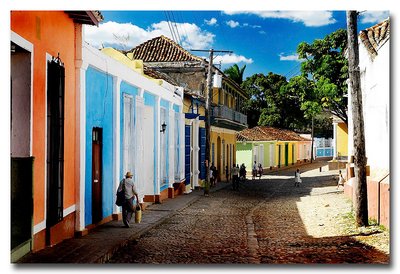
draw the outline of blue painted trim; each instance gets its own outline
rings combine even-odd
[[[157,138],[156,134],[159,134],[159,127],[157,122],[156,107],[157,109],[156,102],[156,96],[145,91],[143,96],[144,98],[144,104],[148,106],[152,106],[153,108],[153,129],[155,133],[154,135],[154,139],[153,140],[154,144],[157,144]],[[157,159],[158,149],[159,149],[157,145],[155,145],[154,148],[153,163],[154,169],[153,174],[154,178],[153,183],[153,189],[156,190],[157,188]]]
[[[195,119],[200,116],[198,115],[200,114],[190,113],[185,113],[185,118],[188,119]]]
[[[103,218],[111,215],[113,208],[113,187],[114,189],[113,176],[114,134],[114,125],[113,118],[114,112],[113,105],[113,77],[90,66],[86,71],[86,83],[85,81],[86,95],[85,101],[86,109],[86,124],[86,141],[85,139],[86,150],[85,167],[87,171],[85,177],[85,226],[92,224],[92,136],[92,131],[94,127],[102,128],[103,135],[102,152],[102,214]]]
[[[160,192],[168,188],[168,184],[164,185],[160,187]]]
[[[139,91],[138,88],[129,84],[124,81],[121,81],[120,92],[120,146],[120,164],[119,177],[121,180],[124,176],[123,163],[123,149],[124,127],[124,107],[123,109],[124,104],[123,99],[124,99],[124,95],[128,95],[132,96],[133,102],[133,117],[134,127],[136,124],[136,120],[137,118],[135,114],[136,106],[136,101],[135,97],[137,96]],[[134,180],[136,180],[136,174],[134,171]]]

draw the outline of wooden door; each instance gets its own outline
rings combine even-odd
[[[96,223],[102,220],[102,128],[93,128],[92,137],[92,224]]]

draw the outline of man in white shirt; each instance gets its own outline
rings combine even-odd
[[[129,223],[130,223],[132,216],[135,211],[135,208],[138,203],[139,205],[138,195],[133,179],[133,175],[132,173],[128,171],[125,176],[125,178],[121,180],[117,191],[121,191],[123,188],[125,192],[125,201],[122,206],[122,216],[125,227],[130,227]]]

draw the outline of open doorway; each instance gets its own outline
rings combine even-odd
[[[26,254],[31,250],[32,232],[33,204],[33,157],[31,157],[31,56],[31,52],[11,41],[11,71],[11,81],[10,136],[11,176],[11,249],[13,253],[19,250]]]

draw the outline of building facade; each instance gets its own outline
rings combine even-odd
[[[82,24],[97,25],[102,19],[100,12],[26,11],[11,11],[11,157],[12,215],[11,219],[12,261],[30,251],[36,251],[74,236],[76,223],[77,201],[76,194],[78,190],[75,182],[79,180],[79,108],[76,99],[79,94],[79,75],[76,70],[81,64],[80,60],[82,44]]]
[[[153,79],[145,74],[142,62],[129,60],[125,55],[113,49],[104,49],[100,51],[84,44],[83,51],[83,62],[81,73],[85,83],[81,88],[81,103],[82,122],[81,139],[86,141],[81,143],[81,152],[80,209],[80,225],[79,230],[83,233],[100,224],[120,217],[120,208],[115,205],[116,190],[120,181],[129,170],[133,173],[139,195],[139,202],[159,202],[174,195],[174,183],[181,184],[184,180],[184,122],[182,98],[183,94],[179,88],[168,83],[161,79]]]
[[[236,154],[237,162],[239,165],[243,163],[247,167],[247,171],[251,170],[255,160],[257,164],[261,164],[264,169],[268,169],[279,168],[296,164],[298,163],[310,161],[311,157],[311,141],[291,131],[269,127],[262,126],[258,126],[253,128],[243,130],[237,134],[237,149]]]
[[[359,61],[363,109],[365,144],[367,164],[370,168],[370,174],[367,178],[368,208],[369,217],[388,227],[390,226],[390,63],[391,59],[390,52],[390,19],[387,19],[377,24],[360,32],[359,37]],[[349,126],[348,149],[350,155],[353,155],[354,138],[351,99],[351,94],[349,91]],[[348,196],[353,197],[354,186],[355,182],[352,170],[351,162],[348,168],[348,181],[345,187],[345,192]]]
[[[185,122],[185,167],[186,189],[187,193],[197,186],[202,186],[205,178],[205,148],[206,136],[204,120],[205,106],[205,94],[207,87],[207,77],[208,65],[207,61],[190,53],[174,42],[164,36],[160,36],[145,42],[130,50],[123,52],[128,58],[142,60],[146,66],[167,75],[184,88]],[[236,132],[247,127],[247,116],[240,112],[242,102],[247,98],[245,93],[232,81],[214,66],[214,74],[221,75],[222,86],[212,88],[211,119],[211,134],[210,161],[217,167],[219,180],[223,176],[226,164],[231,167],[235,161],[236,140],[235,136]]]

